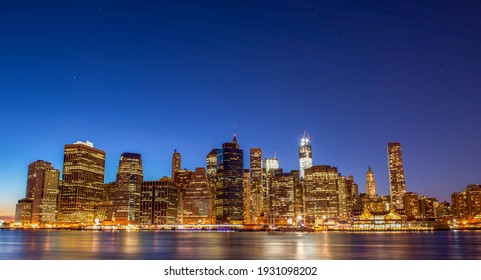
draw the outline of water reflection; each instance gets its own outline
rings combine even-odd
[[[351,233],[333,232],[311,233],[251,232],[124,232],[62,231],[52,230],[22,231],[0,230],[0,259],[199,259],[317,259],[321,260],[328,259],[481,259],[481,234],[477,232],[449,232],[397,233]]]

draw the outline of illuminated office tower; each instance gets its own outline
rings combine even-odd
[[[191,181],[193,172],[192,171],[187,169],[183,169],[183,170],[176,171],[175,175],[174,176],[173,181],[176,185],[178,190],[178,198],[179,202],[178,211],[178,223],[181,224],[183,223],[183,208],[182,208],[184,204],[183,201],[185,193],[186,190]]]
[[[116,223],[125,225],[132,224],[139,224],[140,214],[140,205],[141,185],[143,181],[143,168],[141,155],[136,153],[123,153],[120,158],[116,180],[116,189],[113,194],[114,218]]]
[[[60,185],[60,197],[59,222],[63,223],[90,224],[94,223],[96,209],[97,203],[102,202],[103,194],[104,175],[105,165],[105,151],[95,148],[92,142],[79,142],[65,145],[64,154],[63,179]]]
[[[210,153],[207,155],[206,162],[206,172],[209,179],[215,177],[217,170],[217,153],[219,149],[212,149]]]
[[[312,148],[310,143],[311,139],[308,135],[306,131],[304,131],[304,134],[301,140],[301,143],[299,149],[299,174],[300,178],[304,178],[305,170],[306,169],[312,167]]]
[[[206,160],[206,170],[209,187],[211,196],[213,203],[211,204],[212,208],[211,210],[212,216],[211,214],[212,218],[211,224],[216,224],[215,205],[216,181],[217,165],[217,153],[218,149],[212,149],[210,153],[207,155]]]
[[[27,199],[31,199],[32,204],[31,207],[31,223],[34,224],[55,223],[57,214],[57,204],[59,176],[60,172],[52,167],[51,163],[42,160],[38,160],[28,165],[28,173],[26,197]]]
[[[240,149],[235,134],[232,143],[224,143],[221,150],[220,148],[217,152],[216,193],[215,207],[216,221],[219,224],[242,224],[244,219],[243,210],[243,177],[244,173],[243,150]]]
[[[274,156],[274,158],[266,158],[264,162],[265,172],[264,177],[265,184],[263,210],[265,212],[269,212],[270,208],[270,190],[273,178],[275,173],[281,173],[283,172],[279,170],[279,163],[278,159]]]
[[[414,220],[418,219],[420,214],[418,194],[413,192],[406,192],[404,196],[403,197],[403,204],[405,212],[405,214],[408,220]]]
[[[377,196],[376,191],[376,185],[373,170],[372,172],[370,165],[366,174],[366,193],[370,198],[374,198]]]
[[[391,208],[396,209],[403,209],[403,196],[406,192],[406,188],[402,158],[401,145],[397,142],[392,143],[388,143],[389,174],[390,182],[390,190],[391,204]]]
[[[41,224],[50,223],[56,223],[58,214],[58,205],[59,185],[60,171],[56,169],[50,169],[45,171],[45,175],[43,189],[41,196],[40,203],[39,221]]]
[[[276,219],[275,224],[285,225],[294,223],[294,193],[295,181],[292,173],[282,173],[280,172],[273,175],[270,196],[270,212]]]
[[[463,192],[452,193],[452,210],[454,218],[468,218],[468,216],[473,217],[481,215],[481,185],[472,184],[467,186]]]
[[[358,187],[354,180],[354,177],[351,175],[347,177],[346,184],[346,206],[348,215],[351,217],[352,212],[353,213],[358,195]]]
[[[28,165],[28,174],[26,194],[26,198],[32,200],[31,212],[31,224],[38,224],[40,221],[40,202],[43,190],[45,175],[45,171],[52,168],[51,163],[42,160],[38,160],[33,162]]]
[[[98,218],[98,222],[107,222],[111,223],[115,220],[114,209],[114,199],[118,186],[116,182],[112,182],[108,183],[102,184],[103,194],[102,202],[97,205],[96,214],[96,218]]]
[[[31,224],[32,220],[32,208],[33,200],[28,198],[24,198],[17,201],[19,202],[16,205],[15,219],[15,223],[19,223],[23,225],[23,226],[27,226]]]
[[[42,160],[38,160],[33,162],[28,165],[28,176],[27,181],[26,198],[31,199],[39,198],[43,188],[45,175],[45,171],[53,168],[50,162],[47,162]]]
[[[437,202],[437,198],[429,198],[425,196],[422,196],[419,200],[419,215],[421,220],[426,221],[434,221],[435,219],[436,212],[435,211]]]
[[[342,221],[346,221],[349,217],[348,206],[347,182],[347,178],[344,176],[338,176],[337,182],[338,186],[338,219]]]
[[[263,182],[262,157],[262,150],[259,148],[250,148],[250,187],[251,209],[251,223],[256,223],[256,218],[260,216],[263,210],[264,204],[264,198],[265,188]]]
[[[244,169],[243,178],[243,191],[244,189],[243,196],[243,201],[244,209],[243,207],[244,219],[244,224],[250,224],[251,222],[251,191],[250,178],[250,174],[249,169]]]
[[[212,220],[212,208],[211,204],[213,203],[207,177],[205,168],[196,168],[194,173],[191,174],[191,178],[185,190],[184,194],[182,212],[183,210],[183,224],[210,224]]]
[[[339,175],[336,167],[326,166],[320,165],[322,166],[314,166],[305,170],[304,184],[305,192],[305,210],[306,216],[305,220],[307,225],[316,225],[320,219],[321,220],[338,219],[339,215],[339,181]]]
[[[174,180],[175,174],[175,173],[181,170],[181,156],[179,152],[175,149],[173,154],[172,157],[172,173],[171,178],[173,178]]]
[[[294,188],[293,193],[294,199],[293,203],[294,213],[294,217],[296,225],[303,225],[304,221],[305,212],[304,209],[304,202],[305,198],[304,189],[304,185],[300,182],[299,177],[299,171],[297,170],[293,170],[291,171],[294,181]]]
[[[141,225],[173,225],[177,224],[178,210],[178,190],[176,185],[168,176],[156,181],[146,181],[142,182],[141,190],[140,221]]]

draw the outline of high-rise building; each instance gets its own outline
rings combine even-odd
[[[102,201],[103,195],[104,174],[105,166],[105,151],[95,148],[92,142],[79,142],[65,145],[64,154],[63,179],[60,185],[59,222],[63,223],[90,224],[94,223],[97,204]]]
[[[306,224],[311,225],[317,225],[319,220],[337,220],[339,217],[339,174],[337,168],[335,167],[320,165],[322,166],[314,166],[305,170],[304,182],[305,194],[305,211],[306,215],[305,220]]]
[[[140,220],[141,225],[173,225],[177,224],[178,210],[178,190],[176,185],[169,177],[164,177],[157,181],[146,181],[142,182],[141,193]]]
[[[342,221],[344,221],[348,220],[350,212],[348,211],[349,207],[348,202],[347,183],[348,179],[344,176],[338,176],[337,182],[338,186],[338,219]]]
[[[211,205],[212,209],[211,210],[212,216],[211,214],[212,219],[211,223],[214,224],[216,223],[215,206],[216,194],[217,176],[217,155],[218,149],[212,149],[210,153],[207,155],[206,160],[206,170],[208,181],[210,191],[213,202]]]
[[[32,220],[32,209],[33,199],[25,198],[18,200],[18,202],[16,205],[15,219],[15,223],[19,223],[23,225],[23,226],[27,226],[31,224]]]
[[[374,172],[372,170],[370,166],[369,165],[368,170],[366,173],[366,193],[369,197],[374,198],[377,196],[376,191],[376,184],[374,176]]]
[[[453,193],[452,196],[452,212],[454,217],[459,218],[470,218],[481,215],[481,185],[472,184],[467,186],[463,192]]]
[[[310,143],[311,139],[308,135],[306,131],[304,131],[304,134],[301,140],[301,143],[299,149],[299,174],[300,178],[304,178],[305,173],[305,169],[313,167],[312,166],[312,148]]]
[[[243,204],[244,206],[243,211],[244,215],[244,219],[243,223],[246,224],[250,224],[251,222],[251,194],[250,177],[250,173],[249,169],[244,169],[243,178],[243,191],[244,189],[243,198]]]
[[[219,224],[242,224],[244,219],[243,208],[243,177],[244,173],[243,150],[240,149],[235,134],[232,143],[224,143],[221,148],[217,151],[216,192],[215,212],[216,216],[216,222]]]
[[[192,171],[187,169],[183,169],[183,170],[176,171],[176,172],[174,176],[173,181],[176,185],[178,190],[178,198],[179,202],[178,211],[178,223],[181,224],[183,223],[183,213],[184,213],[183,209],[184,203],[183,203],[185,192],[191,181],[193,177],[193,173]]]
[[[59,177],[59,170],[54,169],[50,163],[42,160],[38,160],[28,165],[28,173],[26,198],[31,200],[31,223],[34,224],[55,223],[57,214],[57,201]],[[26,217],[24,213],[24,222]]]
[[[358,190],[358,186],[355,182],[354,179],[355,178],[351,175],[347,177],[346,184],[346,204],[347,212],[350,218],[353,214],[354,208],[359,195]]]
[[[414,220],[418,219],[420,215],[419,202],[418,194],[413,192],[406,192],[403,198],[403,203],[405,214],[408,220]]]
[[[283,225],[295,223],[294,216],[294,194],[295,180],[292,173],[282,173],[280,172],[273,175],[270,196],[270,214],[275,216],[276,221],[274,223]]]
[[[215,177],[217,170],[217,154],[219,149],[212,149],[210,153],[207,155],[206,162],[206,169],[207,175],[209,179]]]
[[[28,176],[27,181],[26,198],[31,199],[39,198],[39,194],[41,194],[43,187],[44,183],[45,171],[53,168],[50,162],[47,162],[42,160],[38,160],[33,162],[28,165]]]
[[[428,221],[434,221],[436,217],[436,209],[437,199],[435,198],[431,198],[424,196],[422,196],[419,200],[419,215],[421,220]]]
[[[50,169],[45,171],[43,190],[41,194],[40,204],[39,219],[39,223],[43,224],[48,223],[56,223],[58,214],[58,205],[59,185],[60,171],[56,169]]]
[[[263,183],[262,157],[262,150],[259,148],[250,148],[250,188],[251,214],[250,216],[251,220],[249,223],[256,224],[256,218],[260,216],[263,210],[264,204],[264,199],[265,187]]]
[[[263,181],[265,182],[264,201],[264,205],[263,210],[265,213],[269,212],[270,206],[270,191],[274,175],[277,173],[282,173],[282,170],[280,170],[279,165],[279,161],[275,156],[272,158],[266,158],[264,162],[265,172],[264,176],[265,176]]]
[[[175,149],[173,154],[172,157],[172,173],[171,178],[173,178],[174,180],[175,174],[175,173],[181,170],[181,156],[179,152]]]
[[[401,148],[401,144],[397,142],[388,143],[389,174],[390,184],[391,208],[396,209],[403,209],[403,196],[406,192],[406,187],[404,173]]]
[[[113,218],[117,224],[140,224],[140,207],[141,185],[143,181],[143,168],[141,155],[136,153],[123,153],[120,158],[116,181],[116,188],[113,194],[114,216]]]
[[[183,200],[183,224],[210,224],[212,220],[211,216],[212,204],[213,202],[205,168],[200,167],[195,169],[195,173],[192,173],[190,181],[185,190]]]
[[[299,178],[299,171],[297,170],[291,170],[291,173],[293,177],[294,181],[294,192],[293,190],[294,199],[293,203],[294,213],[295,224],[300,226],[304,224],[304,219],[305,215],[304,204],[305,199],[304,186],[301,182]]]

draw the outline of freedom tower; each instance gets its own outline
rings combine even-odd
[[[312,167],[312,148],[310,144],[311,139],[308,135],[306,131],[304,131],[304,134],[301,140],[301,143],[299,149],[299,175],[300,179],[304,178],[304,173],[305,169]]]

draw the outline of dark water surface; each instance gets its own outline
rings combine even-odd
[[[0,230],[0,259],[100,259],[104,260],[119,259],[135,260],[162,259],[176,260],[181,259],[221,259],[230,260],[253,259],[305,259],[316,260],[335,259],[339,260],[346,259],[406,259],[410,260],[423,259],[437,260],[444,259],[481,259],[481,232],[469,231],[458,232],[448,231],[409,233],[355,233],[333,232],[308,233],[258,232],[106,232],[82,231],[41,230],[35,231],[13,230]]]

